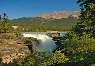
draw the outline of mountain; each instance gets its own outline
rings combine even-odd
[[[28,24],[41,25],[53,26],[62,27],[71,27],[72,25],[77,23],[78,18],[80,11],[81,10],[75,10],[73,11],[57,11],[44,13],[40,15],[38,15],[34,17],[25,17],[11,20],[8,21],[8,23],[15,23]]]
[[[59,19],[64,18],[73,17],[78,18],[78,17],[80,14],[80,10],[76,10],[72,11],[59,11],[49,12],[43,13],[39,15],[35,16],[36,17],[41,17],[47,19],[54,18],[55,19]]]

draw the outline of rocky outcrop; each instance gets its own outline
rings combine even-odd
[[[60,33],[56,32],[54,33],[47,33],[46,35],[53,38],[52,40],[57,41],[55,42],[56,44],[57,45],[59,46],[63,44],[60,42],[60,39],[63,37],[60,37]]]
[[[73,17],[78,18],[78,17],[80,14],[80,10],[76,10],[72,11],[57,11],[44,13],[41,14],[34,17],[41,17],[47,19],[53,18],[54,19],[59,19],[64,18]]]
[[[25,46],[29,46],[28,47],[31,52],[35,52],[34,48],[34,44],[36,47],[39,43],[40,42],[36,39],[38,38],[28,37],[24,37],[24,39],[25,43],[23,43],[27,45]]]
[[[32,45],[33,42],[35,45],[38,45],[39,43],[37,39],[38,38],[28,37],[19,36],[15,34],[14,35],[15,37],[14,38],[4,39],[0,39],[0,62],[5,63],[13,62],[14,59],[18,59],[20,55],[21,56],[25,56],[25,53],[23,53],[28,51],[29,53],[29,49],[32,53],[34,50],[34,49]]]
[[[59,37],[60,35],[60,33],[56,32],[58,33],[47,33],[46,35],[49,37]]]
[[[34,43],[36,45],[40,44],[39,43],[37,39],[38,38],[28,37],[16,37],[12,39],[0,39],[0,43],[7,44],[29,44]],[[32,41],[32,42],[31,43],[31,41]]]
[[[39,44],[39,40],[38,42],[37,38],[29,37],[25,37],[23,38],[24,44],[35,44],[37,46]]]
[[[23,55],[21,56],[26,55],[22,53],[29,51],[28,47],[23,44],[12,44],[0,43],[0,62],[5,63],[13,62],[13,60],[19,58],[19,56],[20,56]],[[7,39],[6,41],[8,41]],[[4,40],[5,42],[5,39]]]

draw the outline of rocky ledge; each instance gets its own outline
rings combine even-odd
[[[59,46],[63,44],[60,42],[60,39],[63,37],[60,37],[60,33],[56,32],[54,33],[49,33],[45,34],[49,37],[50,37],[54,38],[51,40],[57,41],[55,42],[56,44],[57,45]]]
[[[49,37],[59,37],[60,35],[60,33],[56,32],[54,33],[47,33],[46,35]]]
[[[33,52],[32,45],[32,43],[36,44],[37,46],[39,42],[38,42],[37,38],[29,37],[24,37],[21,35],[19,35],[11,33],[3,33],[1,34],[0,35],[0,62],[5,63],[13,62],[14,59],[18,59],[20,55],[21,56],[25,56],[25,52],[29,52],[29,49],[32,53]],[[3,36],[5,37],[2,37]],[[10,37],[11,36],[13,37]]]

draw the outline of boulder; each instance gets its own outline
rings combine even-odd
[[[24,44],[32,44],[32,43],[36,45],[40,44],[38,43],[40,42],[36,39],[38,38],[29,37],[25,37],[23,38]]]
[[[33,43],[37,46],[39,43],[40,42],[36,39],[38,38],[31,38],[32,42]]]
[[[28,37],[24,37],[24,39],[23,39],[25,43],[23,44],[27,44],[25,45],[29,47],[28,48],[31,52],[35,52],[34,48],[34,44],[36,47],[39,43],[40,42],[36,39],[38,38]]]
[[[56,32],[58,33],[47,33],[46,35],[50,37],[59,37],[60,35],[60,33]]]
[[[54,43],[57,43],[55,44],[59,46],[63,44],[60,42],[60,39],[63,37],[60,37],[60,33],[56,32],[57,33],[49,33],[45,34],[49,37],[50,37],[54,38],[51,40],[57,41]]]

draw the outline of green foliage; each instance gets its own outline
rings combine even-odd
[[[95,57],[94,59],[95,55],[95,52],[90,52],[88,53],[84,53],[77,55],[68,56],[69,60],[70,61],[64,64],[66,66],[94,66],[95,64]]]
[[[15,63],[17,66],[52,66],[57,64],[64,63],[70,59],[67,58],[66,57],[63,52],[62,54],[61,51],[57,51],[54,53],[49,52],[47,51],[48,52],[44,51],[39,51],[41,52],[37,52],[33,54],[28,56],[23,60]]]
[[[84,35],[80,37],[76,36],[72,37],[72,39],[67,39],[64,41],[65,47],[66,45],[65,52],[67,51],[67,53],[73,52],[71,53],[75,54],[73,53],[84,52],[95,51],[94,49],[95,47],[95,39],[91,38],[87,38],[91,35],[86,35],[88,34],[85,35],[84,33]]]
[[[86,66],[84,65],[88,66],[93,65],[95,64],[94,60],[95,62],[94,56],[95,58],[95,38],[89,36],[92,36],[90,34],[86,34],[84,31],[83,36],[77,36],[75,33],[71,32],[73,33],[69,33],[69,37],[67,36],[63,37],[65,38],[65,40],[61,39],[59,40],[61,41],[63,45],[62,45],[58,48],[57,49],[57,50],[61,50],[61,51],[65,53],[63,54],[65,54],[68,59],[69,57],[69,62],[64,63],[65,66]]]

